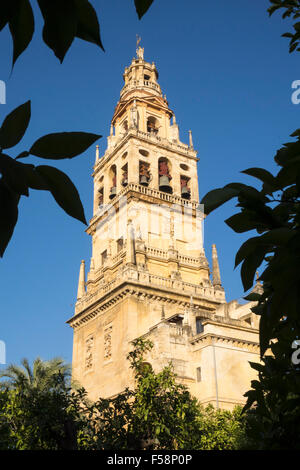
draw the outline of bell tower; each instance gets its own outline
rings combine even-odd
[[[213,276],[211,281],[209,265],[203,249],[202,224],[203,218],[198,196],[197,153],[193,146],[191,130],[188,137],[189,144],[181,143],[176,118],[160,88],[156,66],[144,60],[144,49],[138,44],[135,57],[123,73],[124,84],[112,119],[105,153],[101,156],[97,145],[93,175],[94,185],[93,216],[86,232],[92,237],[92,255],[89,271],[85,279],[85,262],[81,262],[75,315],[68,321],[74,330],[73,363],[73,377],[89,391],[91,399],[114,396],[132,384],[133,379],[126,357],[131,347],[130,342],[140,336],[148,337],[155,343],[149,362],[158,370],[171,360],[179,379],[190,387],[193,393],[201,398],[196,389],[199,360],[199,354],[192,354],[199,347],[190,340],[203,332],[199,325],[214,318],[218,309],[223,320],[227,312],[215,245],[213,249]],[[203,395],[215,397],[215,392],[210,390]],[[213,372],[207,386],[213,388]]]

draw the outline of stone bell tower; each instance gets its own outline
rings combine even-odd
[[[144,49],[139,46],[130,66],[125,68],[124,83],[112,120],[105,153],[100,157],[97,145],[93,176],[94,182],[94,200],[93,215],[86,233],[92,236],[92,255],[89,271],[85,280],[85,262],[81,262],[77,300],[74,315],[68,322],[74,330],[73,365],[73,377],[87,389],[91,398],[110,397],[133,385],[133,377],[126,357],[131,348],[130,342],[140,336],[151,339],[155,346],[148,359],[156,371],[172,361],[179,380],[189,386],[192,393],[205,403],[211,402],[226,408],[243,401],[242,394],[250,384],[251,371],[247,362],[258,352],[256,323],[250,311],[236,303],[226,304],[215,245],[213,249],[213,274],[211,279],[209,265],[204,252],[202,237],[202,215],[198,193],[197,154],[193,146],[191,130],[188,145],[180,141],[178,124],[158,81],[158,74],[155,64],[144,61]],[[233,368],[225,380],[217,370],[217,360],[227,363],[234,355]],[[242,357],[244,362],[239,371],[235,369]]]

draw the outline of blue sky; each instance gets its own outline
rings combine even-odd
[[[300,54],[288,54],[288,41],[280,36],[290,28],[289,20],[283,21],[278,14],[269,19],[267,12],[268,0],[216,0],[212,2],[193,0],[156,0],[141,22],[137,18],[132,0],[113,0],[109,2],[92,1],[99,14],[105,53],[93,45],[75,40],[62,66],[41,40],[42,19],[36,8],[36,31],[31,45],[19,59],[11,75],[12,42],[7,28],[0,33],[0,78],[7,84],[7,104],[0,106],[0,119],[27,99],[32,99],[32,119],[23,141],[10,153],[14,156],[26,149],[39,137],[50,132],[67,131],[88,131],[102,134],[99,151],[104,151],[111,118],[122,86],[122,72],[134,56],[136,34],[141,34],[146,60],[155,62],[159,72],[159,82],[176,116],[182,141],[188,142],[188,129],[192,129],[194,144],[199,153],[199,179],[200,197],[211,189],[233,181],[251,182],[251,178],[239,173],[244,169],[258,165],[275,171],[273,156],[279,147],[299,125],[300,106],[291,103],[291,83],[300,78]],[[60,355],[70,362],[72,355],[72,329],[64,322],[73,315],[80,261],[91,257],[91,241],[82,224],[66,215],[46,192],[32,191],[29,198],[22,197],[19,220],[12,240],[0,264],[0,339],[6,342],[8,362],[19,362],[23,356],[33,360],[38,355],[45,359]],[[217,244],[223,282],[228,300],[241,297],[243,292],[238,269],[234,270],[234,255],[245,237],[233,233],[223,221],[235,212],[234,203],[229,203],[207,218],[205,224],[205,249],[210,261],[212,242]],[[94,147],[75,159],[53,164],[69,174],[79,191],[89,220],[92,214],[92,166],[94,162]],[[32,157],[26,161],[36,164],[50,164],[54,163]]]

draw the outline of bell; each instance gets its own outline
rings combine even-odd
[[[128,182],[127,179],[123,179],[122,184],[124,187],[127,186]]]
[[[148,180],[146,176],[142,175],[140,178],[140,184],[144,186],[148,186]]]
[[[159,179],[159,190],[168,193],[172,193],[172,188],[169,182],[169,177],[165,175],[161,175]]]
[[[113,186],[110,191],[110,193],[109,198],[112,199],[116,196],[116,186]]]
[[[190,192],[187,186],[183,186],[181,192],[181,197],[185,199],[190,199]]]

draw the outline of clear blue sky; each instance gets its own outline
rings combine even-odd
[[[0,105],[0,119],[27,99],[32,99],[32,120],[22,143],[12,151],[13,156],[26,149],[39,137],[50,132],[79,130],[99,133],[105,136],[99,142],[101,151],[105,149],[110,122],[122,85],[122,72],[134,56],[136,34],[141,34],[146,60],[155,61],[160,75],[159,82],[179,122],[181,139],[186,142],[188,129],[192,128],[194,144],[199,153],[199,184],[201,197],[211,189],[233,181],[251,182],[251,178],[239,173],[243,169],[259,166],[275,169],[272,159],[276,150],[299,125],[300,106],[291,104],[291,83],[300,78],[300,53],[288,54],[288,41],[279,36],[289,29],[289,22],[282,20],[278,14],[270,19],[266,12],[268,0],[217,0],[210,2],[195,0],[157,0],[143,19],[138,21],[132,0],[92,1],[99,13],[105,53],[93,45],[75,40],[62,66],[40,39],[42,19],[35,10],[37,23],[33,43],[19,59],[10,77],[12,48],[11,39],[7,28],[0,33],[0,79],[7,83],[7,105]],[[0,338],[7,343],[7,362],[19,362],[23,356],[32,360],[39,355],[45,359],[60,355],[70,362],[72,355],[72,329],[64,323],[73,313],[80,261],[91,257],[91,241],[82,224],[66,215],[46,192],[32,191],[29,198],[22,197],[19,220],[12,240],[0,264]],[[222,222],[234,212],[234,204],[228,204],[205,220],[205,245],[207,256],[211,258],[211,243],[217,243],[223,281],[228,300],[241,297],[243,292],[238,270],[234,270],[234,256],[244,237],[234,233]],[[92,167],[94,160],[94,148],[75,159],[54,164],[69,174],[79,190],[88,220],[92,214]],[[38,164],[52,164],[32,157],[26,161]]]

